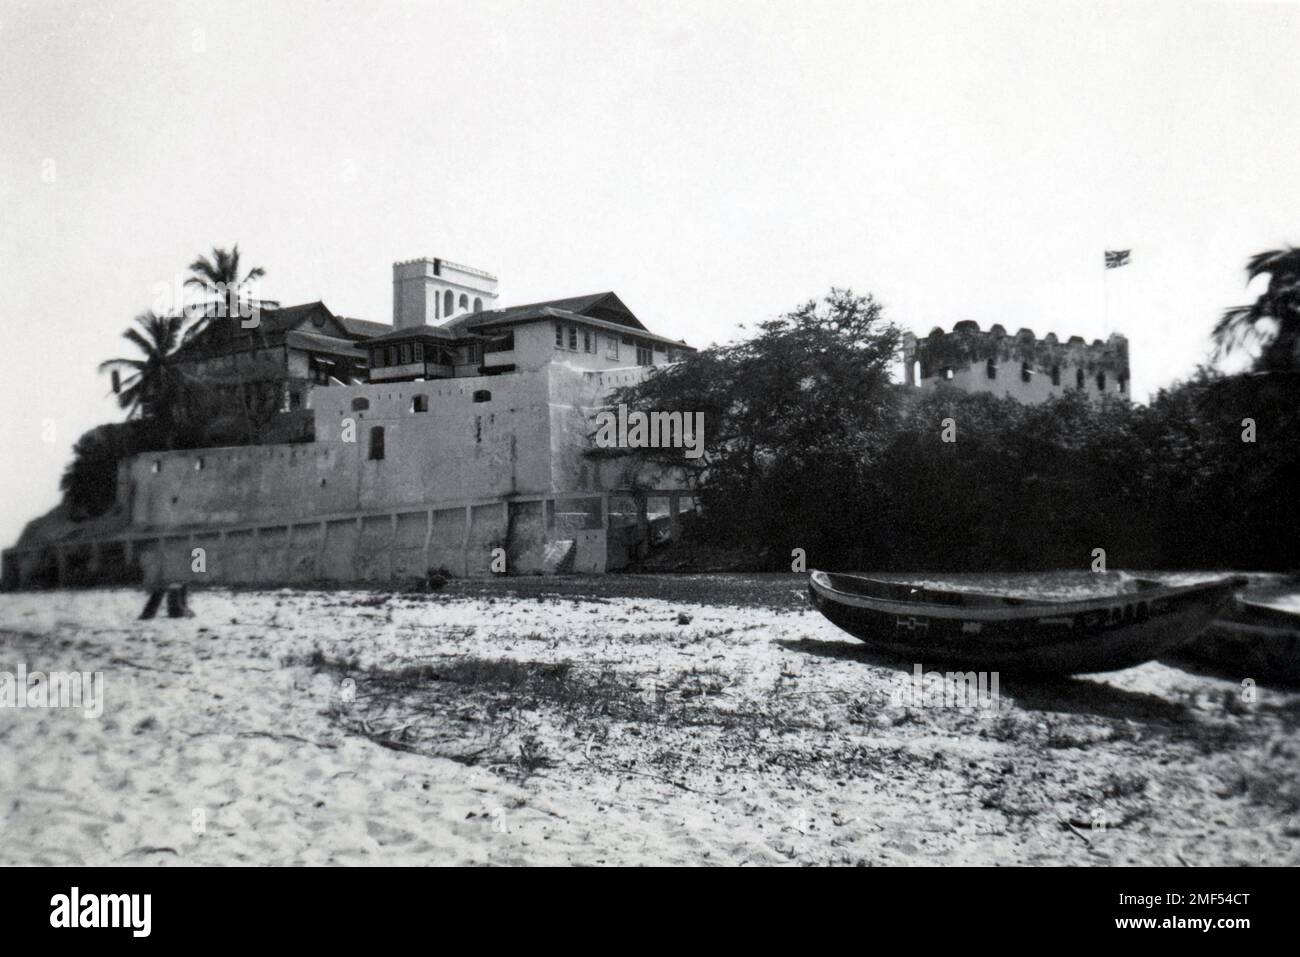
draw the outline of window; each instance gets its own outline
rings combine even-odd
[[[288,392],[288,407],[289,411],[294,411],[299,410],[302,406],[302,398],[300,393],[294,389]]]
[[[491,392],[488,390],[476,390],[473,394],[473,402],[478,403],[491,401]]]
[[[995,360],[993,358],[989,358],[986,363],[986,377],[990,380],[995,380],[997,376],[997,368]]]
[[[1053,386],[1060,386],[1061,382],[1060,369],[1059,365],[1053,365],[1051,371],[1051,380]]]
[[[1078,369],[1076,372],[1076,388],[1080,390],[1084,388],[1085,377],[1082,369]]]
[[[467,362],[473,364],[477,364],[481,363],[482,353],[482,345],[479,343],[472,343],[467,348]]]
[[[384,366],[384,351],[381,347],[376,349],[372,350],[371,357],[371,364],[373,368],[380,368]]]
[[[1026,383],[1030,382],[1032,374],[1030,366],[1028,362],[1022,362],[1021,369],[1021,380]]]
[[[377,426],[370,429],[369,460],[383,460],[385,456],[385,446],[384,427]]]
[[[1104,392],[1106,388],[1106,374],[1103,372],[1099,372],[1096,377],[1097,387],[1099,391]]]
[[[454,310],[454,305],[453,294],[450,290],[446,290],[444,297],[444,306],[443,313],[444,317],[450,317]]]
[[[490,340],[484,344],[484,353],[510,351],[514,349],[513,329],[504,335]]]
[[[399,347],[400,351],[400,364],[405,365],[410,363],[411,359],[411,352],[409,344],[403,344]]]
[[[942,378],[947,381],[953,380],[955,375],[955,371],[953,367],[949,366],[942,369]]]
[[[388,365],[393,366],[397,365],[399,362],[399,351],[397,346],[390,346],[388,350]]]
[[[417,394],[412,397],[411,413],[424,413],[428,411],[428,397],[424,394]]]
[[[161,460],[154,460],[151,466],[152,473],[156,474],[160,473],[162,468],[162,464]]]
[[[1122,392],[1126,391],[1127,385],[1127,378],[1121,375],[1118,379],[1117,386],[1118,391]]]
[[[576,326],[570,326],[568,332],[568,348],[571,350],[576,351],[578,347],[578,330]]]
[[[564,335],[564,328],[563,324],[557,322],[555,326],[555,344],[556,348],[563,348],[565,340]]]
[[[476,297],[473,303],[473,311],[476,313],[482,312],[482,302],[481,298]]]
[[[194,467],[195,471],[202,471],[205,466],[205,462],[203,457],[199,457],[195,459]]]
[[[653,365],[653,354],[652,350],[648,345],[638,342],[636,346],[636,357],[637,365],[644,366],[649,366]]]
[[[605,339],[606,343],[606,354],[607,358],[615,360],[619,359],[619,348],[618,337],[611,335],[606,335]]]
[[[418,342],[413,345],[413,360],[418,363],[424,361],[424,355],[423,344]]]
[[[364,411],[369,409],[369,402],[367,398],[363,397],[356,397],[351,402],[351,411]]]
[[[462,293],[459,298],[458,307],[461,309],[469,309],[469,303],[468,296]]]
[[[594,352],[592,332],[584,328],[582,331],[583,353],[590,353]]]

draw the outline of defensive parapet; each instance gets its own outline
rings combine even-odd
[[[1061,343],[1053,332],[1040,339],[1027,327],[1010,336],[1000,323],[983,332],[973,320],[958,321],[950,334],[937,326],[923,339],[907,332],[903,338],[904,380],[910,386],[934,387],[942,383],[971,392],[987,392],[1010,396],[1024,402],[1040,402],[1069,390],[1081,390],[1096,398],[1108,394],[1129,397],[1129,362],[1128,339],[1117,332],[1089,344],[1076,335]]]

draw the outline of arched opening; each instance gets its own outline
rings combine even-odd
[[[1051,372],[1051,380],[1053,386],[1060,386],[1061,380],[1059,365],[1053,365]]]
[[[379,426],[371,427],[370,434],[369,454],[368,456],[370,460],[382,460],[385,456],[385,443],[384,428]]]
[[[1080,390],[1084,389],[1085,376],[1083,369],[1078,369],[1076,372],[1076,388]]]
[[[1027,361],[1023,361],[1021,367],[1021,378],[1022,382],[1026,383],[1030,382],[1032,373],[1030,365]]]
[[[443,301],[444,305],[443,310],[444,317],[450,317],[454,310],[454,300],[453,293],[449,290],[447,290],[444,295]]]
[[[912,362],[912,384],[919,385],[922,379],[922,368],[919,359]],[[617,358],[616,353],[614,358]]]
[[[473,402],[478,403],[487,402],[491,400],[491,392],[488,390],[476,390],[473,394]]]
[[[995,361],[993,358],[989,358],[986,363],[986,377],[990,380],[995,380],[997,376],[997,366]]]
[[[478,313],[482,311],[482,302],[481,298],[476,297],[473,303],[473,312]]]
[[[351,411],[364,411],[369,409],[369,402],[367,398],[363,397],[356,397],[351,402]]]
[[[469,300],[467,295],[462,293],[459,299],[458,307],[463,310],[469,308]]]
[[[1096,379],[1097,387],[1099,391],[1104,392],[1106,388],[1106,374],[1103,372],[1098,372]]]

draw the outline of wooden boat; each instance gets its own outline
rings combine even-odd
[[[1275,608],[1237,596],[1196,640],[1177,650],[1175,660],[1209,665],[1220,672],[1267,683],[1300,685],[1300,613]]]
[[[810,576],[811,603],[833,623],[884,654],[916,663],[945,662],[1011,674],[1062,675],[1116,670],[1157,658],[1193,640],[1231,600],[1246,579],[1226,578],[1185,586],[1169,586],[1151,580],[1131,579],[1126,592],[1071,601],[1055,601],[926,588],[851,575],[813,571]]]

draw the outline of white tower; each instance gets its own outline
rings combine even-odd
[[[393,324],[396,330],[437,323],[464,313],[494,309],[497,298],[497,278],[484,271],[435,258],[423,258],[393,263]]]

